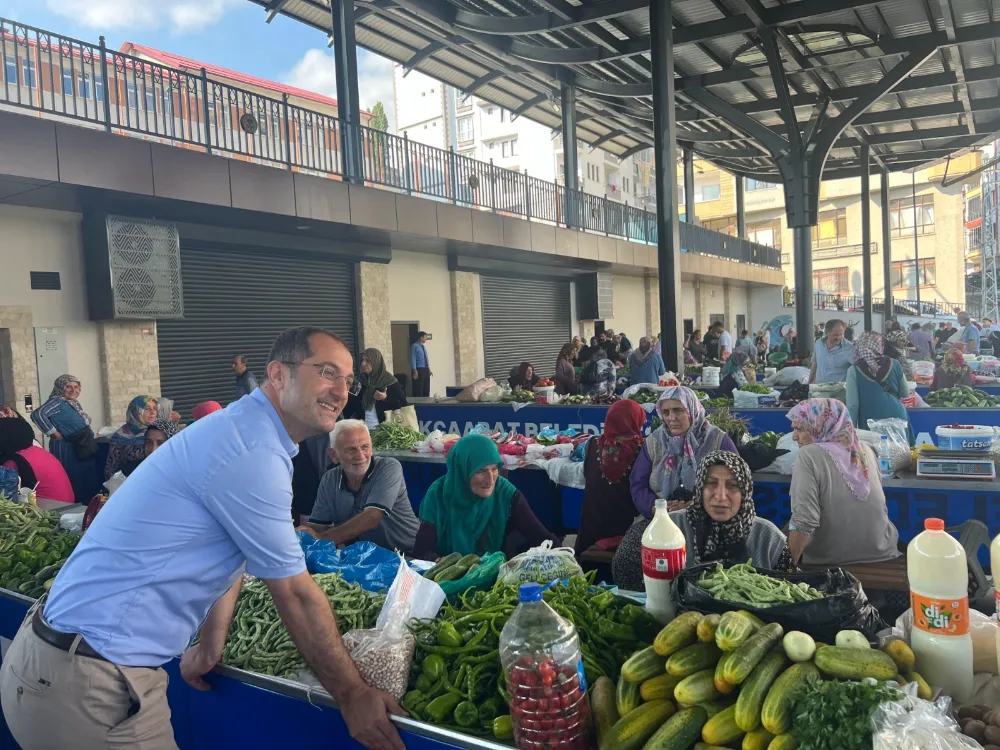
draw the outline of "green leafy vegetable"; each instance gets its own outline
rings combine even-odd
[[[900,700],[903,696],[901,691],[892,683],[879,683],[870,678],[859,682],[848,682],[815,680],[810,682],[800,697],[796,700],[792,731],[798,742],[797,750],[870,750],[872,746],[871,718],[877,707],[883,702]]]

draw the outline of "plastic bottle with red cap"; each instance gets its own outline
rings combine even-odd
[[[945,529],[943,519],[927,518],[924,524],[924,530],[909,543],[907,550],[907,571],[910,589],[913,618],[911,645],[916,657],[917,669],[930,685],[960,702],[965,702],[971,697],[973,688],[973,648],[970,630],[967,561],[964,549]]]
[[[520,585],[518,606],[501,631],[499,647],[501,661],[505,674],[516,747],[520,750],[588,750],[590,742],[589,705],[586,696],[586,682],[579,638],[572,623],[562,617],[544,601],[542,595],[545,588],[535,582]]]

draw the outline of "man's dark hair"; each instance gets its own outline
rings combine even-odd
[[[416,341],[428,334],[424,331],[418,331],[416,335],[415,340]]]
[[[837,319],[830,319],[825,324],[825,332],[830,333],[835,325],[840,325],[846,328],[846,324],[843,320]]]
[[[247,366],[248,366],[248,361],[246,355],[238,354],[233,357],[234,361],[238,361]]]
[[[714,328],[718,327],[719,328],[723,328],[725,327],[723,322],[718,320],[713,323],[711,327]]]
[[[914,322],[911,326],[911,331],[916,331],[921,329],[921,324],[916,322]]]
[[[272,346],[268,356],[268,363],[273,361],[299,363],[313,355],[308,340],[314,335],[326,335],[347,348],[347,345],[340,336],[324,328],[309,326],[300,326],[283,331],[276,339]]]
[[[749,331],[747,329],[743,329],[743,330],[741,334],[742,337],[746,337],[749,335]]]

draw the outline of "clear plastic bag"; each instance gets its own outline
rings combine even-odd
[[[904,701],[883,703],[875,712],[872,718],[873,738],[873,750],[977,750],[980,746],[975,740],[962,734],[959,726],[949,713],[951,701],[950,697],[943,697],[934,702],[919,699],[908,694]]]
[[[908,421],[897,418],[887,418],[879,420],[868,419],[868,429],[878,434],[887,436],[890,447],[892,462],[891,468],[895,471],[908,470],[911,466],[912,460],[908,432]]]
[[[501,567],[499,578],[506,584],[518,584],[531,582],[544,583],[580,575],[584,572],[576,560],[574,549],[570,547],[552,548],[552,541],[546,540],[540,545],[512,558]]]
[[[387,692],[399,701],[406,692],[415,642],[407,626],[410,616],[429,620],[435,617],[446,596],[440,587],[411,570],[400,555],[398,570],[374,629],[355,630],[343,635],[343,641],[360,675],[370,687]]]

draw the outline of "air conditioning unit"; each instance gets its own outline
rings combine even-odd
[[[181,274],[179,234],[175,223],[97,213],[84,213],[83,239],[90,319],[95,320],[150,320],[182,318],[184,313]]]

